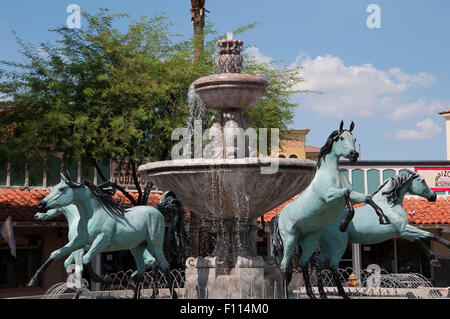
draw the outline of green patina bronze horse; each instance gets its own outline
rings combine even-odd
[[[436,193],[429,188],[423,178],[415,172],[408,170],[387,180],[372,194],[374,202],[381,207],[392,223],[388,225],[380,225],[373,213],[373,208],[367,205],[355,209],[355,215],[346,232],[339,232],[339,222],[345,218],[347,211],[343,211],[337,219],[323,229],[320,238],[320,252],[318,276],[319,291],[322,298],[327,298],[323,288],[322,269],[328,261],[339,295],[344,298],[348,298],[341,284],[337,270],[341,259],[349,243],[370,244],[376,244],[396,237],[400,237],[416,242],[423,248],[430,259],[432,265],[438,266],[439,264],[433,253],[421,239],[428,239],[436,241],[450,248],[450,242],[443,239],[429,232],[421,230],[409,224],[407,214],[402,207],[403,200],[406,193],[423,197],[432,202],[436,200]]]
[[[339,225],[341,231],[345,231],[353,216],[354,211],[352,205],[358,203],[366,203],[372,206],[379,218],[379,224],[390,224],[389,219],[384,215],[382,210],[375,204],[370,196],[352,191],[352,186],[345,176],[340,174],[338,165],[340,157],[345,157],[352,161],[356,161],[359,155],[355,148],[355,138],[352,133],[354,126],[353,122],[348,130],[343,128],[343,122],[341,122],[339,130],[333,131],[320,151],[316,173],[312,182],[298,198],[285,206],[275,221],[275,227],[273,237],[275,241],[275,250],[283,251],[283,257],[281,261],[281,269],[284,279],[284,296],[288,299],[288,285],[292,277],[292,268],[291,261],[297,242],[301,247],[302,253],[299,261],[305,280],[305,285],[307,293],[310,298],[315,298],[309,279],[308,268],[308,261],[318,245],[322,228],[334,221],[347,205],[349,210],[346,216]]]
[[[163,271],[170,287],[173,288],[173,280],[170,275],[169,266],[163,252],[163,247],[165,228],[164,216],[157,208],[149,206],[138,206],[126,209],[117,203],[109,193],[105,192],[97,186],[86,180],[79,184],[75,183],[61,174],[63,181],[53,187],[49,195],[38,203],[38,210],[44,212],[74,204],[78,210],[79,216],[76,236],[70,240],[68,244],[52,253],[49,258],[38,270],[28,284],[28,286],[36,285],[40,276],[53,261],[76,251],[90,246],[89,250],[81,257],[84,265],[90,263],[93,257],[103,251],[130,250],[136,262],[137,270],[132,277],[135,284],[134,298],[139,298],[140,286],[146,266],[146,258],[147,250],[155,257]],[[180,209],[181,204],[172,192],[167,192],[161,201],[160,207],[163,211],[165,206],[169,206],[175,209]],[[176,298],[176,292],[171,289],[172,298]]]

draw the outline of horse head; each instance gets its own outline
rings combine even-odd
[[[348,159],[353,162],[357,161],[359,154],[356,150],[355,145],[356,139],[353,135],[352,132],[354,128],[354,122],[352,121],[349,129],[344,129],[344,123],[345,122],[341,121],[339,129],[332,132],[328,138],[326,143],[321,149],[319,154],[318,163],[318,168],[320,168],[321,160],[323,158],[329,153],[333,153],[340,157],[344,157]]]
[[[408,191],[411,194],[419,196],[426,198],[429,202],[435,202],[437,198],[437,196],[435,192],[430,189],[423,177],[416,173],[417,172],[411,172],[414,174],[410,185]]]
[[[73,203],[74,199],[74,188],[78,188],[83,185],[75,183],[70,180],[70,175],[66,176],[61,173],[62,181],[58,184],[53,187],[48,195],[36,205],[39,212],[44,213],[51,209],[61,208],[69,205]]]

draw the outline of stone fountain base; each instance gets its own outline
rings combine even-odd
[[[282,288],[281,273],[278,267],[273,264],[266,263],[261,256],[249,257],[238,256],[234,268],[227,267],[226,263],[220,260],[219,257],[190,257],[186,262],[186,298],[191,299],[276,299],[281,298]]]

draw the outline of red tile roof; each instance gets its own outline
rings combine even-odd
[[[23,190],[19,189],[0,189],[0,222],[4,220],[11,215],[14,222],[33,222],[33,217],[37,212],[36,206],[38,202],[48,195],[50,191],[45,189],[27,189]],[[149,198],[148,204],[154,206],[159,202],[162,195],[157,193],[152,193]],[[131,202],[119,192],[114,195],[115,200],[121,200],[121,205],[131,205]],[[51,221],[53,222],[65,222],[65,216],[59,216]],[[136,200],[138,196],[137,193],[130,193]]]
[[[312,146],[307,146],[309,145],[305,146],[305,152],[308,153],[315,152],[313,153],[317,152],[320,152],[320,148],[319,148]]]
[[[450,113],[450,109],[446,110],[444,110],[437,113],[440,114],[443,115],[441,114],[446,114]]]
[[[450,197],[444,196],[439,196],[436,202],[428,202],[426,199],[417,197],[405,197],[403,203],[403,208],[407,213],[409,222],[412,224],[450,224]],[[264,221],[269,222],[276,214],[280,214],[283,207],[296,198],[294,197],[276,208],[268,212],[264,216]],[[355,208],[363,205],[359,204],[354,206]]]
[[[49,194],[49,190],[41,189],[28,189],[24,190],[18,189],[0,189],[0,221],[5,220],[10,214],[15,222],[31,222],[36,211],[36,204]],[[429,202],[425,199],[416,197],[405,197],[403,206],[408,215],[409,222],[412,224],[450,224],[450,197],[439,196],[436,202]],[[289,203],[296,199],[296,196],[263,215],[264,219],[268,223],[276,214],[280,214],[281,210]],[[157,193],[151,193],[148,204],[154,206],[159,202],[162,195]],[[128,199],[118,192],[114,197],[121,200],[121,204],[126,205],[132,205]],[[65,221],[65,217],[61,216],[51,221]],[[190,214],[187,210],[184,218],[189,218]],[[137,199],[137,193],[131,193],[132,196]],[[362,205],[354,205],[357,207]]]

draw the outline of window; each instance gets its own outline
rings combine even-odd
[[[291,158],[297,158],[299,157],[295,154],[292,154],[288,157]]]
[[[99,160],[98,165],[101,171],[104,175],[107,180],[111,179],[110,178],[110,168],[109,161],[104,162]],[[99,183],[103,182],[100,176],[101,175],[97,173],[97,177],[98,183]]]
[[[11,255],[9,245],[0,237],[0,288],[17,288],[26,287],[27,283],[32,277],[41,264],[42,252],[41,254],[42,238],[40,235],[16,235],[15,237],[16,243],[16,248],[17,258],[15,258]]]
[[[11,160],[10,169],[11,167],[10,176],[11,186],[24,186],[25,184],[25,162],[23,158],[19,158],[12,161]]]
[[[395,170],[391,169],[387,169],[383,171],[383,182],[390,178],[395,176],[396,174],[395,175]]]
[[[375,190],[376,191],[380,184],[380,171],[377,169],[369,169],[367,173],[367,180],[368,194],[372,194]]]
[[[94,179],[94,168],[92,163],[88,160],[82,160],[81,165],[81,180],[86,179],[93,181]]]
[[[28,173],[29,179],[28,177],[29,186],[43,186],[43,181],[44,163],[42,159],[40,158],[36,158],[34,159],[29,161],[28,168]]]
[[[0,161],[0,186],[2,186],[6,185],[7,173],[7,162],[5,161]]]
[[[360,193],[365,193],[364,177],[364,173],[363,170],[359,169],[356,169],[352,170],[352,182],[353,190]]]
[[[349,177],[349,173],[347,169],[341,169],[338,171],[348,179]]]
[[[56,157],[52,157],[48,159],[47,166],[47,186],[54,186],[60,182],[61,180],[60,174],[61,170],[61,162],[60,158]]]
[[[379,266],[383,269],[390,273],[392,273],[394,269],[394,247],[393,240],[389,240],[378,244],[366,245],[361,245],[362,267],[364,270],[371,264],[375,264]]]

